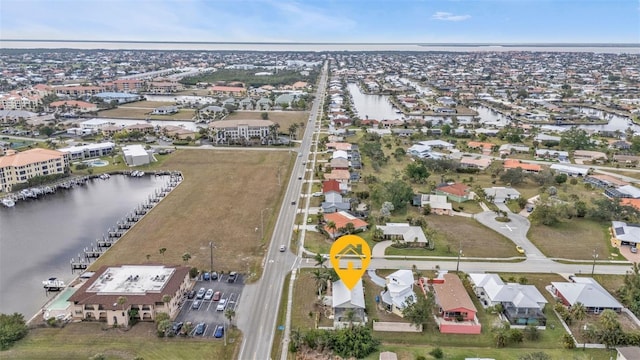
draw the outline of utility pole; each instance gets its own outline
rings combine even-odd
[[[462,253],[462,249],[460,248],[458,253],[456,269],[456,273],[460,272],[459,271],[459,268],[460,260]]]
[[[594,248],[592,258],[593,256],[593,262],[591,275],[592,275],[593,277],[595,268],[596,260],[598,257],[598,253],[597,255],[596,248],[595,250]]]

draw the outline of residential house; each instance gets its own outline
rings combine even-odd
[[[399,270],[385,277],[385,290],[382,291],[380,295],[381,301],[387,310],[399,316],[403,317],[403,312],[406,306],[418,301],[413,288],[415,282],[412,271],[403,269],[404,270]]]
[[[246,95],[247,91],[244,87],[225,86],[215,85],[217,86],[212,86],[209,90],[213,96],[226,96],[241,97]]]
[[[179,126],[169,125],[165,125],[167,126],[162,127],[162,131],[165,135],[169,137],[174,138],[185,140],[190,139],[195,139],[197,134],[195,131],[183,128]]]
[[[82,113],[87,112],[93,112],[99,110],[96,104],[91,103],[83,101],[73,100],[65,100],[63,101],[59,101],[51,102],[49,105],[50,108],[59,109],[67,109],[64,111],[74,110]]]
[[[576,163],[584,161],[593,161],[591,162],[600,161],[605,161],[607,160],[607,156],[605,153],[596,151],[580,150],[575,150],[573,155],[575,160],[576,160]]]
[[[143,321],[154,321],[158,313],[167,313],[172,319],[178,314],[184,294],[193,286],[189,274],[190,268],[185,266],[170,267],[161,265],[124,265],[116,267],[102,267],[91,276],[68,300],[72,305],[71,316],[77,320],[104,321],[110,326],[119,325],[128,326],[130,319],[130,310],[136,310],[136,319]],[[165,295],[169,295],[169,301],[165,301]],[[120,304],[120,298],[126,301]]]
[[[343,142],[327,142],[326,145],[327,150],[339,150],[347,152],[351,151],[352,147],[352,144]]]
[[[139,132],[145,134],[151,134],[155,132],[155,128],[152,124],[148,123],[136,123],[138,124],[134,124],[126,126],[122,129],[131,132]],[[104,128],[101,129],[104,131]]]
[[[17,184],[26,183],[29,179],[39,176],[58,174],[63,174],[67,172],[69,167],[69,154],[60,151],[40,148],[36,148],[19,152],[8,149],[0,159],[0,190],[6,192],[10,192],[13,186]]]
[[[349,183],[350,178],[350,174],[348,170],[337,170],[335,169],[328,173],[323,174],[325,180],[335,180],[342,183],[347,184]]]
[[[152,114],[161,115],[169,115],[177,113],[179,111],[177,106],[160,106],[162,107],[158,107],[153,110]]]
[[[562,173],[567,175],[568,176],[579,177],[583,177],[589,174],[589,170],[590,169],[581,167],[565,165],[561,164],[551,164],[550,169],[555,171],[558,173]]]
[[[442,195],[446,196],[448,200],[457,202],[459,203],[467,201],[472,199],[471,193],[471,188],[465,184],[459,183],[455,183],[453,184],[442,184],[436,187],[435,191],[434,191],[436,195]]]
[[[539,172],[543,169],[540,165],[536,164],[524,163],[517,159],[505,159],[504,164],[504,169],[506,170],[511,169],[515,169],[520,168],[524,172],[531,173],[535,173]]]
[[[350,157],[348,152],[343,150],[337,150],[332,153],[332,159],[340,158],[347,159],[347,161]]]
[[[604,194],[610,198],[629,198],[636,199],[640,198],[640,189],[632,185],[625,185],[615,188],[605,188]]]
[[[504,203],[510,200],[517,199],[520,197],[520,193],[516,190],[510,187],[493,187],[489,188],[485,188],[483,189],[487,198],[487,199],[492,199],[492,203]]]
[[[623,245],[627,245],[638,248],[640,247],[640,224],[632,224],[620,221],[612,221],[612,225],[610,229],[611,236],[611,242],[614,246],[619,247]],[[628,202],[621,201],[621,204],[628,205]],[[632,200],[630,199],[622,199],[625,200]]]
[[[460,160],[461,167],[466,168],[475,168],[481,170],[485,170],[491,165],[492,161],[490,158],[475,157],[463,156]]]
[[[636,346],[626,346],[624,347],[618,347],[616,348],[617,352],[616,360],[636,360],[640,359],[640,347]]]
[[[500,146],[499,150],[499,154],[502,156],[506,156],[510,155],[514,153],[529,153],[529,150],[530,151],[528,146],[520,145],[508,144],[504,144]]]
[[[612,176],[604,174],[593,174],[585,177],[584,182],[588,183],[598,188],[612,188],[624,186],[630,184],[627,182]]]
[[[377,225],[376,228],[382,230],[384,240],[398,241],[398,242],[406,244],[412,247],[426,247],[429,242],[420,226],[412,226],[407,223],[388,223],[385,225]]]
[[[481,150],[483,154],[488,155],[490,154],[494,144],[485,142],[469,141],[467,144],[468,147],[472,149],[479,149]]]
[[[362,279],[359,279],[355,286],[350,291],[341,279],[332,283],[332,303],[334,328],[339,328],[354,325],[362,325],[366,324],[367,320],[365,309],[364,292]]]
[[[536,149],[535,154],[536,158],[551,159],[556,159],[559,161],[564,162],[568,162],[569,160],[569,156],[568,152],[564,151],[554,150],[540,149]]]
[[[443,282],[434,282],[432,286],[434,293],[436,303],[439,309],[436,319],[441,333],[464,334],[481,334],[481,325],[478,320],[476,315],[477,311],[462,282],[456,274],[451,274],[447,273],[442,276]]]
[[[640,156],[629,155],[615,154],[614,153],[613,158],[615,162],[628,164],[629,165],[637,165],[640,161]]]
[[[243,110],[254,110],[254,101],[249,97],[247,97],[239,101],[239,108]]]
[[[452,205],[447,202],[447,196],[443,195],[425,194],[420,194],[419,203],[421,207],[429,206],[432,214],[443,215],[453,215]]]
[[[347,211],[351,209],[351,204],[349,199],[344,199],[339,191],[334,189],[333,185],[331,190],[324,192],[324,196],[325,198],[321,205],[321,209],[324,214],[333,213],[339,211]]]
[[[155,160],[152,154],[152,151],[148,152],[142,145],[138,144],[132,144],[134,145],[123,146],[122,149],[124,159],[128,166],[135,166],[146,165]]]
[[[632,144],[626,141],[620,140],[615,140],[610,143],[609,144],[609,148],[613,149],[622,150],[628,150],[630,149]]]
[[[576,277],[571,277],[572,282],[551,282],[551,291],[564,305],[570,307],[578,303],[582,303],[588,313],[598,314],[606,309],[610,309],[618,313],[622,311],[623,306],[596,281],[590,277]]]
[[[323,194],[326,194],[332,191],[343,194],[347,193],[349,190],[348,186],[346,184],[338,182],[337,180],[332,179],[330,180],[326,180],[322,182],[322,190]]]
[[[418,144],[428,146],[431,148],[435,148],[442,149],[450,151],[454,149],[455,147],[456,146],[448,142],[441,140],[437,139],[435,140],[428,140],[419,142]]]
[[[366,230],[368,226],[368,223],[361,219],[360,219],[345,211],[339,211],[323,215],[326,223],[323,229],[329,234],[332,239],[336,239],[345,233],[345,228],[348,223],[353,224],[354,230],[357,232]],[[331,221],[335,224],[335,229],[329,228],[328,226]]]
[[[407,149],[407,154],[411,156],[414,156],[420,158],[426,158],[430,157],[431,147],[427,145],[424,145],[419,143],[413,145]]]
[[[348,170],[349,168],[349,162],[347,159],[339,157],[340,158],[334,158],[330,161],[330,165],[331,169],[344,170]]]
[[[546,318],[543,311],[547,301],[534,285],[525,285],[517,283],[504,283],[498,274],[472,273],[468,275],[473,285],[474,292],[484,307],[501,305],[503,309],[503,314],[509,321],[511,325],[520,325],[522,326],[534,324],[538,326],[546,326]]]

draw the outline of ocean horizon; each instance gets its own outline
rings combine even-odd
[[[294,51],[312,52],[351,51],[357,52],[368,51],[403,51],[426,52],[432,51],[441,52],[512,51],[565,52],[629,53],[634,54],[640,54],[640,43],[489,43],[390,43],[338,42],[230,42],[174,41],[106,40],[64,40],[42,39],[0,39],[0,49],[58,49],[113,50],[152,50],[165,51],[169,50],[184,51]]]

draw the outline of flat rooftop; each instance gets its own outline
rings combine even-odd
[[[175,271],[175,268],[167,268],[163,266],[148,266],[128,265],[119,267],[110,267],[97,279],[93,283],[86,291],[88,293],[95,293],[98,295],[118,295],[122,294],[143,295],[146,293],[160,292],[165,286]]]

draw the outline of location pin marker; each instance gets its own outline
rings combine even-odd
[[[343,282],[346,287],[350,290],[354,287],[365,272],[371,259],[371,251],[369,246],[364,239],[355,235],[345,235],[336,240],[333,244],[330,250],[330,260],[333,267],[337,274]],[[341,260],[347,264],[347,268],[340,268],[340,264]]]

